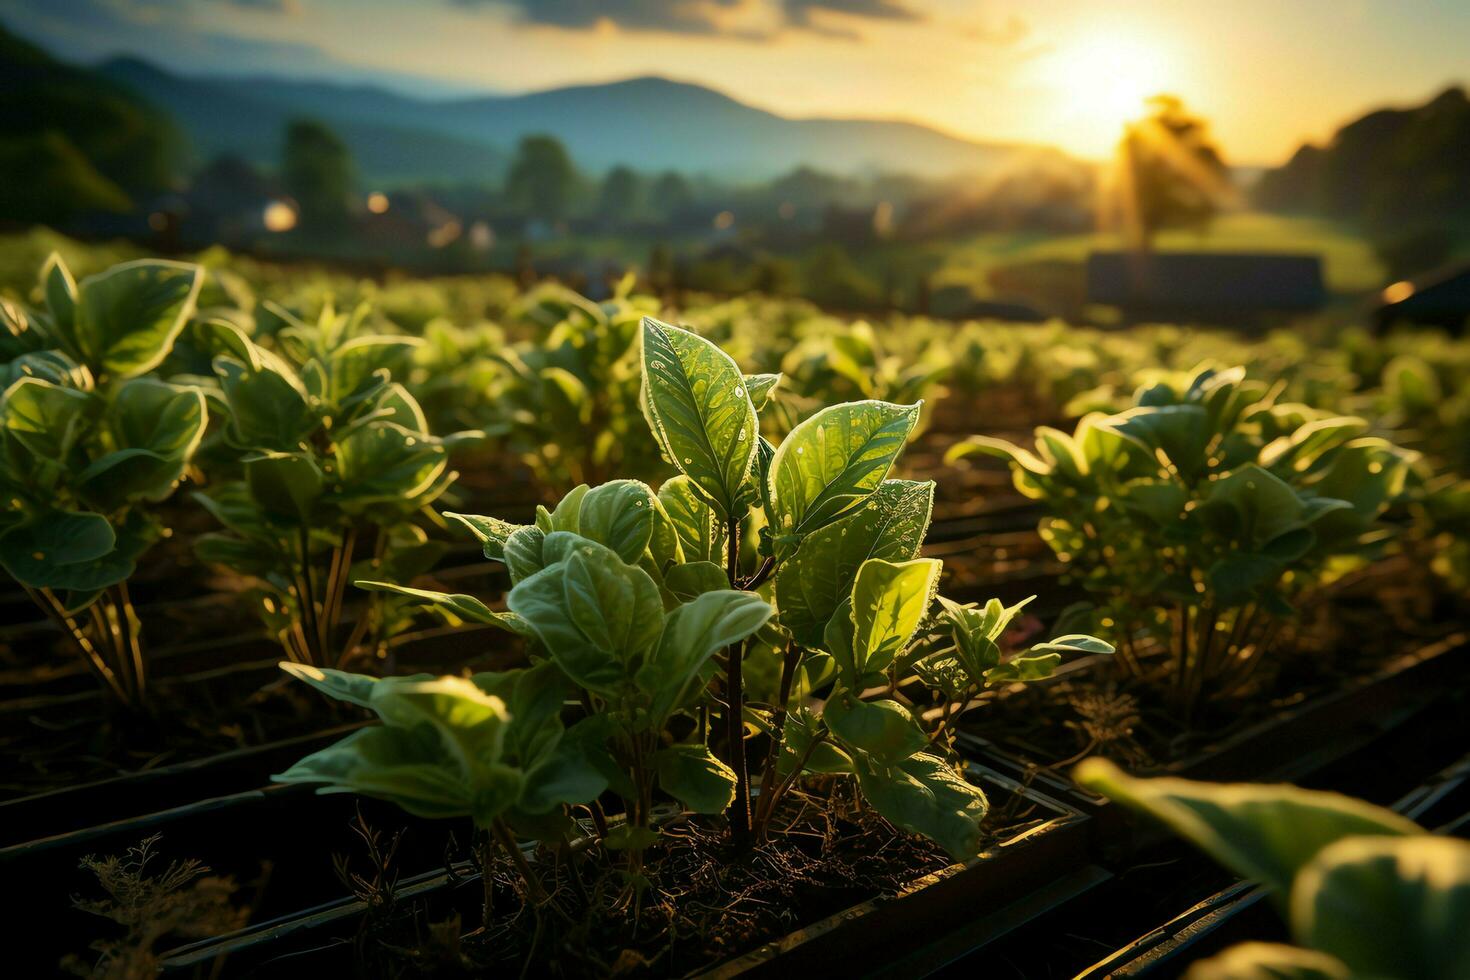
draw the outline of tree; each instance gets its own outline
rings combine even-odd
[[[305,119],[292,121],[287,128],[283,150],[282,177],[285,189],[297,203],[303,229],[316,231],[340,229],[351,212],[353,188],[355,181],[353,164],[349,150],[336,134],[320,122]]]
[[[561,221],[569,213],[576,190],[577,174],[571,159],[561,142],[549,135],[531,135],[521,140],[507,176],[505,191],[507,199],[531,217],[553,222]]]
[[[1179,98],[1162,94],[1149,100],[1150,112],[1145,118],[1128,126],[1118,149],[1115,207],[1123,228],[1138,249],[1148,250],[1156,233],[1162,229],[1177,227],[1205,229],[1231,193],[1229,170],[1209,135],[1206,122],[1188,112]]]
[[[619,165],[608,172],[601,185],[599,193],[598,215],[608,221],[618,223],[627,222],[636,215],[641,205],[642,181],[630,167]]]
[[[677,172],[667,171],[658,177],[653,186],[650,195],[653,208],[666,222],[677,220],[683,212],[687,211],[693,204],[693,193],[687,180]]]

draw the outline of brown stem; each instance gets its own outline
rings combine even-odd
[[[71,639],[82,655],[82,659],[97,679],[123,703],[127,703],[127,696],[116,675],[94,644],[74,618],[68,615],[59,601],[49,589],[35,590],[23,585],[26,592],[33,602],[47,614]]]
[[[310,529],[304,522],[299,529],[299,542],[301,553],[301,574],[304,592],[301,598],[302,613],[306,620],[310,635],[315,638],[317,666],[326,667],[332,666],[328,656],[327,641],[317,614],[314,582],[312,576],[310,548]]]
[[[549,896],[539,878],[531,868],[508,826],[501,820],[497,820],[492,823],[491,831],[510,857],[526,884],[532,903],[538,906],[545,905],[549,900]]]
[[[761,780],[761,792],[756,811],[754,832],[757,839],[764,839],[771,813],[771,798],[774,791],[778,765],[784,739],[784,730],[795,674],[801,659],[801,648],[794,642],[788,644],[783,660],[783,667],[779,690],[779,698],[773,714],[769,748]]]
[[[728,811],[732,842],[741,847],[747,846],[750,840],[751,820],[749,805],[749,776],[744,739],[743,706],[743,642],[734,644],[727,649],[726,696],[727,704],[726,735],[729,763],[735,775],[735,794]],[[728,521],[727,560],[727,576],[732,588],[736,586],[739,569],[740,521],[733,518]]]

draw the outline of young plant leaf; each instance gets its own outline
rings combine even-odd
[[[738,515],[739,495],[756,449],[757,418],[742,375],[735,362],[716,345],[688,331],[645,317],[643,321],[643,363],[645,408],[651,428],[662,450],[708,499],[722,519]]]
[[[853,622],[851,681],[865,675],[886,670],[916,631],[935,594],[942,565],[940,561],[933,559],[917,559],[896,563],[880,559],[868,559],[859,569],[852,587],[851,617]]]
[[[1133,809],[1154,816],[1237,874],[1260,881],[1284,899],[1290,892],[1293,879],[1324,847],[1348,836],[1406,836],[1424,833],[1417,825],[1393,812],[1337,794],[1293,787],[1244,784],[1214,784],[1167,777],[1148,779],[1130,777],[1111,762],[1097,758],[1085,760],[1073,774],[1076,781]]]
[[[885,819],[902,829],[925,836],[939,844],[958,862],[974,857],[980,850],[980,825],[988,811],[988,802],[982,790],[966,781],[948,762],[935,755],[919,753],[890,768],[881,766],[861,756],[854,757],[859,783],[865,798]]]
[[[733,801],[737,777],[732,769],[713,755],[707,745],[680,743],[659,750],[654,759],[660,787],[695,813],[713,814],[722,812]]]
[[[825,626],[842,601],[851,595],[858,569],[871,557],[899,563],[918,556],[932,511],[934,482],[884,481],[865,502],[849,514],[808,535],[790,558],[782,563],[773,587],[781,622],[799,642],[811,647],[820,646]]]
[[[921,405],[902,406],[878,401],[862,401],[825,408],[799,424],[778,447],[771,464],[770,489],[772,530],[779,536],[799,538],[828,523],[861,502],[881,484],[917,422]]]

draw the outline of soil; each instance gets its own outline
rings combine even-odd
[[[918,879],[954,863],[933,842],[900,832],[858,802],[850,779],[830,778],[783,803],[770,838],[743,854],[732,851],[722,829],[714,822],[689,820],[665,829],[661,842],[648,851],[641,896],[622,869],[622,857],[582,860],[580,888],[560,863],[548,877],[548,890],[563,912],[536,911],[523,900],[524,887],[506,859],[492,865],[497,913],[490,926],[459,938],[458,911],[434,922],[432,911],[422,906],[403,909],[389,921],[368,922],[357,942],[360,973],[382,977],[525,975],[561,977],[682,976],[706,969],[871,899],[898,894]],[[985,844],[1012,837],[1042,820],[1020,796],[1009,803],[997,795],[983,829]],[[554,854],[538,854],[541,866],[555,865]]]

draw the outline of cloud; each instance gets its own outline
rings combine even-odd
[[[900,0],[450,0],[458,6],[509,9],[520,22],[571,30],[589,30],[606,23],[624,31],[726,36],[748,40],[767,40],[784,28],[797,28],[836,37],[857,38],[856,32],[827,23],[822,15],[835,14],[851,18],[891,21],[918,21],[924,16]]]
[[[226,5],[248,10],[293,15],[300,13],[300,4],[295,0],[219,0]]]
[[[799,26],[810,26],[812,12],[818,11],[872,19],[914,21],[924,19],[921,14],[897,0],[784,0],[783,6],[789,23]]]
[[[721,9],[731,9],[741,5],[742,0],[452,0],[463,7],[493,6],[511,8],[521,22],[573,30],[592,29],[605,21],[623,30],[697,34],[724,33],[718,14]]]

